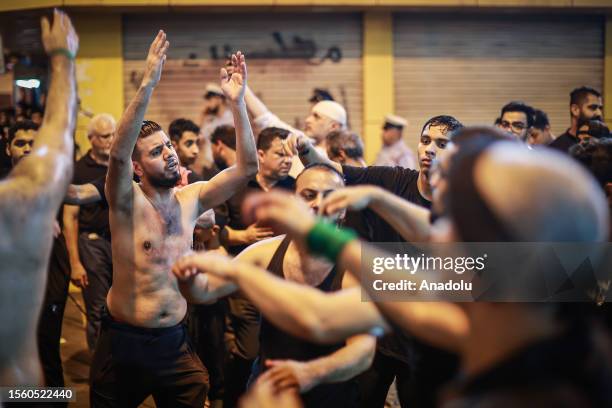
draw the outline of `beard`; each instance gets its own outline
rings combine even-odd
[[[148,177],[150,184],[155,187],[168,188],[175,187],[178,182],[181,178],[180,173],[177,168],[177,171],[171,175],[166,177],[162,176],[161,177],[153,176]]]
[[[213,155],[213,159],[215,164],[219,170],[223,170],[229,167],[224,159],[215,155]]]
[[[579,121],[585,121],[594,120],[603,121],[603,119],[601,116],[597,115],[591,116],[593,117],[588,117],[582,113],[581,112],[579,119]]]

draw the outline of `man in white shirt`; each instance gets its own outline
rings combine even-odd
[[[403,139],[402,134],[403,129],[408,123],[404,118],[391,114],[385,115],[385,122],[382,129],[382,136],[383,146],[376,159],[375,165],[380,166],[389,166],[393,167],[398,166],[410,169],[415,169],[416,165],[415,154],[406,144]]]

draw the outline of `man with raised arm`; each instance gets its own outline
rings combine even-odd
[[[50,70],[51,82],[48,95],[48,103],[43,122],[35,138],[35,143],[31,153],[16,164],[7,178],[0,182],[0,212],[3,216],[0,222],[3,237],[0,242],[0,319],[3,323],[0,327],[0,385],[34,385],[42,383],[42,378],[36,344],[36,328],[43,298],[47,269],[53,238],[55,216],[61,204],[72,175],[73,134],[76,116],[76,90],[74,58],[78,49],[78,37],[68,16],[55,9],[52,25],[46,17],[41,22],[43,47],[50,58]]]
[[[91,406],[137,406],[151,393],[158,406],[202,407],[206,397],[208,379],[206,370],[187,341],[187,333],[183,322],[188,307],[170,270],[175,260],[191,248],[196,219],[203,212],[222,203],[244,186],[258,171],[256,149],[243,98],[246,84],[246,66],[243,55],[239,52],[232,57],[234,71],[230,76],[225,69],[221,69],[221,86],[230,104],[234,118],[237,136],[235,165],[225,170],[206,183],[194,183],[179,189],[175,187],[180,178],[178,157],[169,138],[158,124],[143,119],[153,91],[160,79],[168,45],[165,32],[160,31],[150,47],[141,85],[121,118],[111,150],[105,189],[110,209],[109,216],[112,240],[113,266],[113,284],[107,297],[108,313],[104,318],[91,369]],[[133,181],[134,174],[140,179],[139,184]]]

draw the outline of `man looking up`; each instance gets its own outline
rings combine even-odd
[[[112,266],[108,206],[104,200],[80,206],[70,205],[64,205],[64,232],[68,249],[71,268],[71,281],[82,289],[87,315],[86,337],[89,351],[93,352],[100,328],[100,322],[108,291],[112,283]],[[75,163],[75,170],[72,184],[77,185],[84,185],[106,177],[108,166],[110,148],[116,129],[116,122],[110,114],[100,114],[93,117],[88,126],[87,135],[92,147],[82,158]]]
[[[45,16],[41,22],[43,48],[50,58],[50,86],[48,94],[48,104],[41,127],[36,137],[36,144],[26,156],[15,165],[7,178],[0,182],[0,211],[3,215],[0,228],[7,239],[0,240],[0,321],[4,322],[0,330],[0,385],[37,385],[42,383],[36,343],[36,327],[40,313],[47,269],[51,250],[55,217],[63,199],[72,174],[73,134],[76,118],[76,88],[74,59],[78,48],[78,37],[68,16],[55,9],[52,25]]]
[[[569,108],[571,121],[571,125],[564,133],[560,135],[548,145],[551,147],[564,152],[568,152],[570,148],[579,142],[577,135],[579,121],[598,120],[603,121],[603,104],[601,94],[595,89],[583,86],[575,89],[570,93],[570,101]]]
[[[191,249],[196,218],[205,211],[225,201],[246,183],[258,170],[254,140],[243,98],[246,84],[246,64],[240,51],[232,57],[234,72],[231,76],[222,68],[220,77],[224,94],[229,101],[236,125],[236,164],[206,182],[193,183],[180,189],[174,187],[180,178],[178,158],[169,139],[158,124],[143,119],[153,91],[160,79],[169,43],[164,32],[160,30],[149,50],[141,85],[121,118],[111,152],[105,190],[110,209],[109,216],[112,235],[113,265],[113,284],[107,296],[108,315],[104,320],[91,367],[91,405],[137,406],[151,393],[158,406],[203,406],[206,395],[208,378],[205,369],[187,341],[186,329],[182,323],[188,306],[179,289],[179,284],[169,273],[175,259]],[[140,178],[139,184],[133,181],[134,174]]]

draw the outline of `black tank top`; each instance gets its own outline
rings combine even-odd
[[[306,341],[282,331],[272,324],[262,316],[260,334],[260,359],[290,359],[300,361],[306,361],[330,354],[343,347],[344,343],[329,345],[322,345]],[[275,252],[267,268],[269,272],[285,280],[283,270],[283,261],[291,240],[286,237],[281,243]],[[344,274],[338,272],[335,266],[321,283],[316,288],[324,292],[331,292],[341,290],[342,276]]]
[[[345,343],[330,345],[322,345],[303,340],[280,330],[262,316],[260,332],[260,352],[259,356],[260,372],[265,371],[265,359],[289,359],[299,361],[307,361],[328,355],[343,347]],[[321,384],[301,396],[306,408],[324,408],[355,407],[357,395],[356,385],[352,379],[343,383]],[[281,243],[272,258],[267,268],[269,272],[285,280],[283,270],[283,261],[291,240],[286,237]],[[316,288],[324,292],[333,292],[341,289],[343,274],[334,267],[325,279]]]

